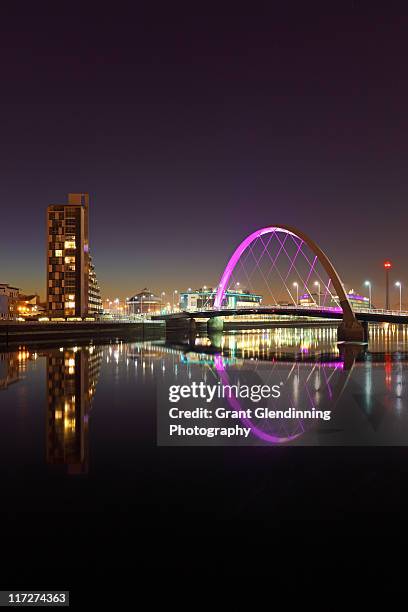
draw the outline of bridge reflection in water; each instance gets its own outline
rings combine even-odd
[[[224,385],[249,384],[272,384],[283,380],[282,406],[292,406],[295,417],[272,421],[268,419],[243,419],[241,424],[250,428],[254,438],[263,443],[274,444],[297,442],[309,444],[408,444],[408,414],[403,413],[406,422],[405,433],[395,434],[404,421],[399,418],[406,404],[405,389],[408,358],[408,337],[406,328],[391,325],[374,327],[370,347],[360,344],[338,343],[335,328],[310,329],[304,328],[267,329],[196,338],[195,345],[185,344],[183,356],[185,363],[203,364],[203,354],[212,359],[209,368]],[[299,415],[305,411],[310,415],[318,411],[325,414],[332,413],[330,422],[302,419]],[[243,411],[249,405],[233,396],[226,401],[232,410]],[[187,384],[190,374],[182,380],[177,380],[177,384]],[[398,422],[385,419],[392,414],[397,417]],[[383,427],[378,436],[374,435],[380,425]],[[183,351],[181,344],[173,347]],[[307,432],[309,437],[302,438]]]
[[[147,411],[153,420],[156,410],[156,386],[159,381],[180,384],[194,376],[205,382],[213,383],[228,374],[229,379],[244,371],[254,373],[267,383],[277,376],[284,379],[287,393],[295,407],[306,399],[309,405],[321,410],[330,405],[333,410],[346,392],[357,426],[361,426],[361,414],[374,431],[382,422],[390,424],[388,443],[408,444],[408,406],[406,394],[408,355],[408,327],[379,326],[372,330],[369,347],[347,345],[347,352],[337,343],[336,328],[282,328],[235,332],[213,337],[204,336],[195,338],[194,343],[171,345],[159,341],[147,343],[118,343],[105,346],[82,346],[31,350],[27,348],[0,354],[0,396],[4,407],[14,389],[24,385],[25,414],[39,403],[46,407],[45,431],[47,464],[65,466],[68,474],[86,474],[89,469],[89,418],[98,418],[98,406],[113,419],[117,418],[105,394],[96,394],[99,377],[103,377],[105,388],[115,388],[120,403],[130,407],[126,417],[131,420],[123,424],[124,431],[137,431],[141,411]],[[298,422],[271,431],[265,422],[254,422],[252,426],[271,436],[298,437],[308,431],[309,425]],[[9,405],[14,409],[15,401],[10,399]],[[44,397],[37,391],[42,388]]]

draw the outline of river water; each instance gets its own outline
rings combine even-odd
[[[345,351],[337,344],[335,328],[282,328],[237,332],[211,337],[200,337],[190,344],[167,344],[163,341],[139,343],[114,342],[104,345],[25,347],[0,353],[0,474],[3,493],[1,511],[12,534],[29,538],[32,546],[40,546],[41,537],[58,543],[59,555],[75,556],[79,539],[98,538],[152,524],[162,528],[175,523],[193,524],[205,517],[220,523],[229,520],[270,522],[271,518],[333,518],[377,512],[407,513],[408,468],[408,406],[407,391],[408,329],[386,326],[371,329],[370,345]],[[284,379],[288,395],[297,407],[307,400],[308,405],[333,409],[332,421],[309,424],[294,422],[291,429],[278,423],[273,430],[259,420],[253,428],[267,435],[253,435],[250,447],[229,442],[222,446],[192,446],[190,441],[172,446],[157,446],[157,389],[191,380],[219,381],[221,372],[254,374],[264,382]]]

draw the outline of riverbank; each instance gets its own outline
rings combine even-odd
[[[86,321],[74,322],[0,322],[0,346],[18,345],[22,343],[55,341],[60,339],[73,341],[82,340],[97,341],[101,339],[126,340],[151,340],[163,338],[165,333],[165,327],[164,322],[147,320],[149,321],[126,322],[106,321],[90,322]]]

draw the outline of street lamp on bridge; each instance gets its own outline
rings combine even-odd
[[[320,308],[321,304],[320,289],[321,286],[319,281],[315,281],[314,285],[317,287],[318,287],[318,305]]]
[[[401,313],[402,309],[402,285],[400,281],[397,281],[395,284],[396,287],[399,288],[399,310]]]
[[[175,295],[178,294],[178,290],[173,290],[173,312],[175,309]]]
[[[372,305],[372,287],[371,282],[367,280],[368,281],[365,281],[364,285],[368,287],[369,293],[369,308],[371,311]]]
[[[296,306],[300,305],[299,304],[299,287],[298,282],[294,282],[293,285],[296,289]]]

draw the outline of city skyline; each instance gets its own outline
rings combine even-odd
[[[366,590],[362,567],[394,591],[405,584],[395,571],[397,556],[377,552],[382,524],[388,544],[400,544],[389,530],[408,514],[408,254],[406,232],[408,217],[408,5],[360,0],[298,2],[258,1],[249,3],[147,2],[119,3],[9,3],[2,7],[0,26],[1,129],[0,148],[0,476],[3,487],[1,605],[102,605],[124,610],[135,601],[140,583],[194,577],[208,590],[209,578],[220,578],[231,593],[237,566],[280,589],[282,574],[293,589],[326,585],[326,574],[338,579],[347,594],[357,581]],[[319,546],[316,527],[321,525],[325,544]]]
[[[384,286],[386,291],[384,291],[381,282],[376,286],[371,279],[376,275],[371,275],[370,280],[365,280],[361,285],[362,289],[357,288],[357,292],[353,287],[348,286],[345,282],[343,284],[348,294],[356,295],[368,293],[368,296],[362,297],[375,307],[373,302],[376,302],[378,307],[382,307],[382,301],[389,301],[389,308],[401,311],[404,301],[402,297],[405,286],[405,282],[400,280],[395,281],[390,285],[389,275],[394,267],[393,263],[388,259],[381,264],[382,271],[386,271]],[[85,251],[87,257],[89,250],[88,242],[89,238],[89,224],[88,220],[89,214],[89,193],[67,193],[68,200],[68,204],[52,204],[47,206],[47,230],[46,235],[47,245],[46,272],[46,295],[48,295],[50,284],[49,264],[50,258],[56,254],[63,254],[63,251],[49,251],[49,241],[53,237],[49,235],[50,232],[49,225],[55,221],[49,221],[50,211],[52,216],[56,216],[54,211],[67,211],[67,207],[72,206],[72,202],[82,202],[83,198],[87,198],[85,207],[86,213],[85,233],[84,234],[86,246],[80,248],[79,252]],[[195,281],[189,289],[185,287],[178,289],[174,289],[174,282],[169,290],[170,284],[166,285],[166,291],[158,291],[159,296],[158,298],[161,304],[173,304],[178,303],[178,298],[181,293],[210,288],[217,289],[218,283],[210,283],[206,284]],[[300,286],[303,284],[296,282],[298,275],[294,268],[293,274],[294,282],[289,281],[290,286],[296,287],[297,294],[299,294],[299,288],[304,293],[303,298],[308,298],[313,300],[314,290],[319,301],[321,283],[311,278],[308,285]],[[101,307],[105,307],[109,312],[112,304],[117,304],[123,301],[125,309],[130,297],[123,294],[123,284],[116,293],[111,293],[111,296],[115,295],[115,297],[107,297],[107,291],[102,291],[103,297]],[[289,302],[293,302],[294,298],[289,288],[289,290],[279,283],[279,286],[274,288],[277,292],[277,299],[284,303],[289,296]],[[258,287],[251,285],[251,279],[247,276],[249,283],[245,284],[245,276],[243,277],[244,283],[235,282],[231,288],[232,290],[241,284],[241,290],[252,292],[254,291],[259,293],[263,296],[264,291]],[[94,266],[89,254],[90,261],[89,264],[92,275],[92,282],[96,287],[99,293],[99,290],[95,274]],[[263,288],[267,294],[267,304],[272,304],[276,297],[270,303],[270,286],[265,283]],[[151,292],[151,289],[144,288],[138,291],[140,295]],[[64,226],[66,222],[62,221],[61,233],[64,234],[65,230]],[[85,273],[85,282],[88,283],[88,272]],[[41,298],[41,291],[36,290],[35,293]],[[46,306],[49,311],[49,305],[45,299]],[[266,250],[262,247],[260,253]],[[383,295],[379,296],[382,289]],[[399,279],[404,278],[399,275]],[[319,286],[319,290],[314,286]],[[56,246],[60,247],[59,242]],[[65,299],[68,299],[68,294]],[[56,259],[55,261],[61,261]],[[177,300],[175,299],[176,294]]]
[[[34,12],[6,17],[2,43],[7,52],[1,62],[9,85],[2,101],[6,119],[0,154],[4,174],[1,187],[3,239],[1,245],[2,281],[45,297],[43,212],[50,203],[64,201],[67,192],[90,192],[93,201],[90,224],[93,256],[103,297],[126,297],[146,287],[168,292],[206,285],[215,286],[235,245],[253,230],[271,223],[289,224],[304,230],[330,255],[347,287],[366,294],[365,280],[372,282],[374,301],[382,303],[385,290],[382,262],[388,258],[393,262],[392,281],[408,285],[405,228],[408,187],[405,174],[408,87],[405,82],[406,16],[384,17],[383,12],[371,8],[369,13],[350,5],[336,15],[321,10],[319,16],[270,8],[251,13],[219,14],[215,22],[210,12],[186,11],[182,22],[169,10],[159,17],[147,7],[141,8],[137,23],[117,15],[99,15],[97,24],[85,10],[81,22],[75,21],[75,52],[69,44],[75,18],[69,13],[40,18]],[[391,303],[398,304],[398,292],[391,283]]]

